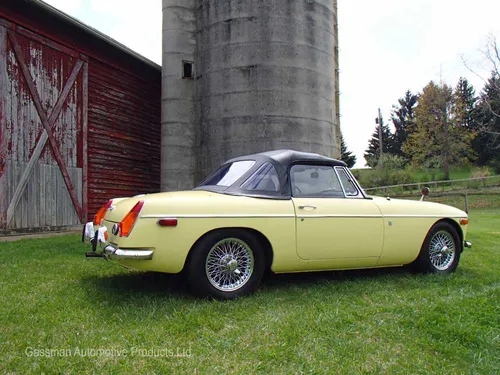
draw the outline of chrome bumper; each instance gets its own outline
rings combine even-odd
[[[464,247],[466,248],[470,248],[472,247],[472,243],[468,241],[464,241]]]
[[[103,250],[103,254],[104,254],[106,258],[113,259],[125,259],[146,260],[151,260],[153,256],[153,250],[143,249],[123,249],[117,248],[111,245],[107,245]]]

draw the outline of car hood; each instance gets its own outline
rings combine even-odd
[[[424,201],[408,200],[379,197],[375,197],[371,197],[380,209],[383,215],[403,215],[426,216],[444,217],[467,218],[467,213],[457,208],[443,204]]]

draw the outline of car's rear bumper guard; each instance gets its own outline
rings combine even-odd
[[[472,243],[468,241],[464,241],[464,247],[467,248],[472,248]]]
[[[147,249],[122,249],[115,247],[111,245],[106,245],[103,250],[103,254],[108,258],[114,260],[124,259],[145,260],[151,260],[153,257],[153,250]]]

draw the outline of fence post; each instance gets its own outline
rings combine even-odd
[[[468,195],[466,190],[464,197],[465,197],[465,211],[468,215]]]

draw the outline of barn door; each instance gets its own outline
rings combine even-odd
[[[0,138],[0,229],[24,229],[72,226],[85,221],[87,213],[86,192],[87,157],[86,152],[87,120],[87,85],[88,69],[87,62],[77,53],[27,30],[0,19],[0,120],[2,132]]]

